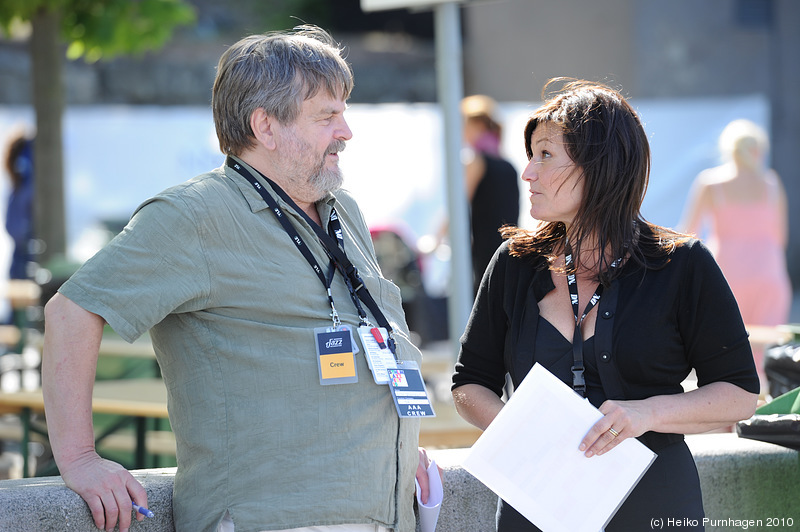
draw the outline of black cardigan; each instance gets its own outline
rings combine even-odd
[[[759,383],[747,334],[734,297],[717,264],[705,246],[696,239],[678,247],[654,268],[645,269],[632,261],[626,262],[619,277],[606,288],[598,304],[595,331],[595,341],[600,379],[607,399],[630,400],[684,392],[681,383],[695,368],[699,386],[718,381],[730,382],[752,393],[759,393]],[[517,387],[535,362],[539,362],[566,383],[572,385],[571,356],[557,362],[537,359],[534,349],[539,313],[538,302],[555,287],[543,256],[510,257],[507,241],[497,251],[485,274],[465,332],[461,339],[461,348],[453,379],[453,389],[468,383],[480,384],[501,396],[507,372]]]

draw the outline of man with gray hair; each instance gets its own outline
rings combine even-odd
[[[357,531],[414,531],[413,495],[416,471],[423,501],[427,500],[427,456],[417,447],[419,420],[402,416],[387,385],[378,385],[366,360],[370,332],[383,350],[387,344],[399,365],[419,363],[421,354],[410,342],[398,288],[381,275],[363,216],[351,195],[342,189],[338,155],[352,135],[343,115],[353,84],[352,73],[333,39],[318,27],[302,26],[292,31],[247,37],[232,46],[220,59],[212,97],[213,115],[221,150],[228,158],[223,166],[157,194],[139,207],[124,230],[68,280],[46,306],[43,384],[49,433],[54,455],[65,483],[85,499],[99,528],[128,530],[132,503],[147,506],[146,490],[119,464],[103,459],[95,452],[91,410],[91,395],[103,326],[107,323],[128,342],[149,331],[167,389],[170,419],[177,443],[177,468],[172,505],[177,531],[253,532],[270,530]]]

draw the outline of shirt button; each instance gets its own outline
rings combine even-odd
[[[600,359],[604,362],[610,362],[611,358],[611,356],[609,352],[602,352],[600,355]]]
[[[608,319],[612,317],[614,313],[608,310],[606,310],[602,313],[602,317],[605,319]]]

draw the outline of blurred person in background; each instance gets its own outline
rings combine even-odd
[[[462,150],[466,196],[470,206],[471,255],[473,274],[473,293],[476,294],[485,270],[495,252],[503,241],[499,229],[505,225],[517,225],[520,211],[517,172],[513,165],[500,154],[502,127],[496,118],[496,101],[485,95],[474,95],[463,98],[460,105],[463,121],[463,139],[466,147]],[[446,220],[440,228],[437,238],[439,244],[446,237],[450,222]]]
[[[50,440],[61,476],[87,503],[98,528],[128,530],[133,502],[146,507],[148,493],[122,465],[101,458],[94,448],[91,395],[103,327],[107,322],[124,340],[133,341],[148,330],[166,384],[170,422],[178,447],[173,499],[173,518],[178,532],[222,532],[284,530],[356,532],[414,532],[413,503],[416,473],[423,502],[428,499],[427,455],[418,446],[419,418],[399,417],[388,385],[377,385],[366,363],[364,340],[356,350],[360,324],[379,323],[391,332],[386,342],[398,360],[419,362],[421,354],[409,339],[398,288],[381,276],[364,218],[353,197],[343,189],[338,154],[353,135],[343,115],[353,84],[352,72],[331,36],[319,28],[304,25],[292,31],[250,36],[231,46],[219,60],[212,96],[212,109],[221,151],[227,155],[225,165],[160,193],[140,206],[125,229],[75,273],[46,305],[43,386]],[[329,369],[325,352],[327,335],[336,335],[328,344],[352,348],[336,352],[337,370]]]
[[[503,408],[502,394],[507,373],[516,388],[537,362],[596,406],[603,415],[588,432],[577,449],[589,457],[606,454],[627,438],[637,438],[658,456],[609,523],[605,532],[639,531],[649,529],[653,516],[678,515],[701,524],[704,514],[698,472],[683,435],[718,429],[753,415],[759,385],[748,339],[736,302],[712,256],[700,241],[643,220],[640,210],[649,179],[650,151],[646,133],[634,110],[617,91],[588,81],[566,80],[548,95],[552,81],[545,86],[544,103],[528,121],[523,135],[529,162],[521,176],[530,189],[531,217],[541,222],[535,230],[507,229],[505,241],[487,269],[463,337],[453,380],[453,399],[462,418],[485,430]],[[503,500],[499,501],[498,532],[539,530]],[[696,373],[699,387],[685,393],[682,384],[693,369]],[[680,530],[702,530],[702,524]]]
[[[32,261],[31,246],[33,238],[33,200],[34,196],[33,137],[24,132],[19,132],[11,137],[6,150],[5,159],[6,170],[10,180],[11,186],[6,212],[6,230],[13,240],[14,245],[10,269],[10,279],[28,279],[28,265]]]
[[[705,240],[720,266],[736,298],[745,324],[759,326],[773,326],[786,324],[789,318],[792,295],[785,254],[788,238],[787,198],[778,174],[768,166],[769,142],[767,132],[749,120],[737,119],[728,124],[721,133],[718,143],[722,159],[721,165],[702,171],[693,183],[680,227],[686,232],[700,234],[703,227],[709,227]],[[768,388],[763,365],[763,347],[754,346],[754,355],[763,393]]]
[[[520,210],[518,176],[512,164],[501,156],[500,147],[502,136],[502,127],[496,118],[496,101],[484,95],[471,95],[461,101],[461,110],[463,117],[463,135],[467,148],[464,153],[466,191],[470,207],[470,218],[472,242],[472,262],[475,294],[483,275],[493,255],[504,239],[500,236],[500,228],[506,224],[517,226]]]

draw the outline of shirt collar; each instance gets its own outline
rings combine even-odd
[[[261,196],[246,179],[245,179],[235,170],[225,165],[223,166],[226,176],[234,180],[250,207],[251,211],[255,213],[268,208],[267,204]],[[231,155],[231,158],[249,170],[264,187],[269,191],[271,196],[275,198],[281,208],[287,209],[291,212],[295,212],[275,191],[273,187],[266,181],[258,171],[238,157]],[[331,210],[335,205],[336,201],[336,197],[332,192],[328,192],[317,203],[320,215],[326,221]]]

